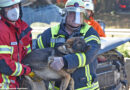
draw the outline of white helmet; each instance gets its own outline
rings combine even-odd
[[[85,13],[84,1],[82,0],[68,0],[65,5],[65,9],[68,11],[81,12]]]
[[[21,0],[0,0],[0,9],[4,7],[8,7],[9,6],[14,5],[21,2]]]
[[[85,4],[85,9],[92,10],[93,13],[94,11],[94,5],[92,1],[86,1]]]

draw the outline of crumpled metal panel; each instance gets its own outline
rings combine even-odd
[[[113,49],[125,43],[130,41],[130,38],[124,38],[120,37],[122,38],[114,37],[104,37],[106,38],[101,38],[101,50],[99,50],[98,54],[101,54],[108,51]]]

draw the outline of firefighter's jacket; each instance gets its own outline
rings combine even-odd
[[[30,52],[31,52],[32,41],[31,30],[32,30],[26,23],[19,19],[14,26],[13,24],[12,24],[3,17],[0,20],[0,88],[6,89],[9,88],[15,88],[19,86],[17,80],[16,81],[17,76],[29,74],[31,70],[28,66],[21,64],[21,61],[26,54]]]
[[[78,31],[73,33],[72,35],[68,35],[68,34],[65,30],[64,24],[61,23],[61,24],[50,28],[44,32],[40,35],[38,36],[37,43],[37,48],[41,48],[56,47],[64,43],[69,38],[73,36],[81,36],[79,37],[84,38],[85,42],[91,45],[91,49],[88,52],[84,53],[77,53],[65,55],[63,57],[65,65],[64,69],[65,68],[69,69],[76,68],[78,69],[71,75],[73,78],[75,82],[75,89],[80,90],[89,89],[87,88],[95,87],[95,89],[98,85],[98,83],[96,83],[96,86],[92,86],[92,83],[97,81],[96,72],[96,68],[97,62],[95,58],[97,53],[100,48],[100,40],[98,34],[92,27],[87,24],[82,25],[82,26]]]
[[[92,26],[97,32],[98,33],[100,37],[106,37],[105,33],[98,22],[93,19],[95,18],[91,17],[90,16],[89,20],[85,20],[85,22]]]

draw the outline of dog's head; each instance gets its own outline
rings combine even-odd
[[[79,37],[73,37],[69,39],[68,39],[64,45],[63,43],[63,45],[58,47],[58,50],[63,53],[66,54],[73,53],[86,52],[90,49],[91,46],[85,43],[84,39],[83,39]]]

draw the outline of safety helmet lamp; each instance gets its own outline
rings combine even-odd
[[[0,11],[1,9],[2,8],[14,5],[21,2],[21,0],[0,0]]]
[[[84,20],[80,20],[83,18],[81,18],[81,14],[84,14],[85,12],[84,2],[81,0],[69,0],[66,2],[65,9],[67,13],[68,14],[72,12],[75,13],[75,18],[74,22],[77,24],[82,24],[83,22],[82,21]]]

